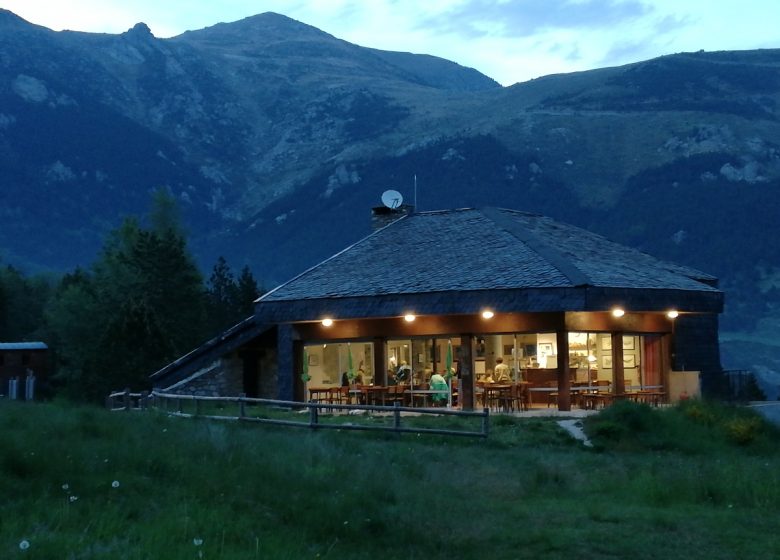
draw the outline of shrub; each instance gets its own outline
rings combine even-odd
[[[740,417],[727,420],[724,422],[723,427],[727,437],[729,440],[740,445],[746,445],[756,440],[761,434],[765,423],[758,417],[738,418]]]

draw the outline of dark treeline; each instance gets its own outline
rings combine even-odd
[[[43,340],[51,347],[53,374],[43,388],[49,393],[58,392],[79,400],[100,400],[113,390],[129,387],[134,390],[148,388],[150,374],[252,313],[254,300],[262,293],[248,266],[236,278],[224,258],[219,258],[208,280],[204,279],[188,249],[175,202],[167,191],[161,189],[155,193],[151,211],[144,226],[137,218],[130,218],[108,235],[100,254],[88,269],[79,268],[59,278],[50,275],[26,276],[11,266],[0,267],[0,341]]]

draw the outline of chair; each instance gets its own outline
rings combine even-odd
[[[459,386],[459,380],[454,377],[450,380],[451,388],[451,403],[453,407],[458,406]]]
[[[427,406],[428,398],[429,395],[425,394],[412,394],[412,406],[418,406],[421,402],[422,406]],[[429,383],[425,382],[415,386],[415,390],[427,391],[430,387]]]
[[[349,399],[349,386],[340,386],[338,387],[331,387],[328,392],[327,402],[333,404],[343,404],[345,400],[347,403]]]
[[[499,402],[503,411],[514,411],[516,406],[519,411],[528,410],[528,409],[522,385],[518,385],[517,383],[510,384],[509,391],[502,391],[499,395]]]
[[[386,392],[385,399],[386,404],[393,405],[397,402],[401,405],[403,405],[405,396],[406,386],[400,385],[396,385],[388,387]]]
[[[501,395],[509,392],[511,385],[505,384],[491,384],[486,386],[487,396],[487,404],[488,408],[495,408],[497,411],[501,405]]]
[[[557,406],[559,393],[556,391],[549,391],[547,399],[547,407],[549,408],[551,404]],[[557,381],[552,381],[547,384],[549,388],[557,388],[558,384]]]

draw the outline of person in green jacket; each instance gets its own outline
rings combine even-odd
[[[441,391],[438,393],[432,393],[432,399],[434,405],[442,405],[447,402],[448,398],[449,387],[443,375],[435,373],[431,375],[430,384],[430,391]]]

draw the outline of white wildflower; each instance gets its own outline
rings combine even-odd
[[[19,544],[19,548],[22,550],[27,550],[30,546],[30,545],[29,541],[25,540],[22,540]]]
[[[121,485],[120,484],[118,480],[114,480],[111,484],[112,488],[117,488]]]
[[[193,538],[193,544],[196,546],[201,546],[203,543],[203,539],[199,538],[195,537],[197,538]]]
[[[62,485],[62,489],[65,491],[68,491],[69,489],[69,485],[70,484],[66,483]]]
[[[69,497],[69,501],[72,503],[78,500],[78,496],[72,495],[70,496]]]

